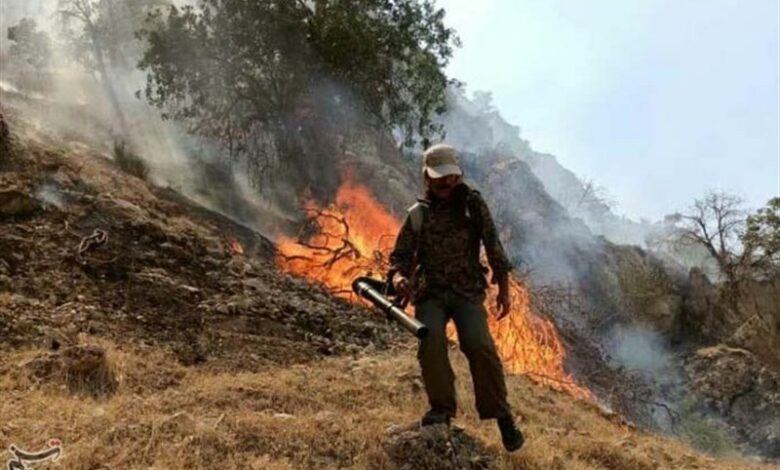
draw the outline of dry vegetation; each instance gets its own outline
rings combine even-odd
[[[0,411],[0,440],[30,447],[43,444],[50,436],[62,439],[65,451],[64,463],[71,469],[113,468],[118,469],[151,468],[164,469],[221,468],[281,469],[288,468],[395,468],[387,448],[389,427],[408,425],[426,410],[411,347],[388,353],[337,358],[263,372],[215,372],[178,365],[175,358],[159,350],[127,350],[94,338],[83,338],[108,350],[120,381],[116,393],[106,398],[93,398],[87,393],[70,391],[59,380],[38,380],[28,366],[40,352],[28,349],[3,356],[0,365],[0,392],[4,398]],[[533,385],[523,377],[510,377],[511,400],[529,440],[524,450],[510,456],[503,452],[493,422],[479,423],[473,407],[465,361],[458,352],[455,359],[462,413],[457,422],[482,444],[486,459],[492,459],[495,468],[547,469],[708,469],[767,468],[742,461],[722,462],[697,454],[678,443],[632,430],[587,403],[573,401],[569,396]]]

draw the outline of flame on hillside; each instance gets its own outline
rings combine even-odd
[[[337,295],[357,302],[349,287],[355,277],[366,274],[381,277],[388,271],[387,259],[401,224],[375,199],[367,188],[354,182],[348,174],[331,205],[323,208],[310,201],[303,205],[309,219],[296,238],[281,237],[277,242],[279,252],[278,263],[285,270],[322,284]],[[508,317],[500,321],[495,320],[496,308],[495,303],[496,287],[491,285],[486,306],[489,312],[489,325],[505,367],[509,373],[526,374],[535,381],[559,390],[565,390],[577,398],[589,399],[593,397],[590,391],[576,384],[563,367],[566,352],[553,322],[532,313],[527,288],[514,277],[510,283],[512,310]],[[448,333],[453,340],[458,340],[452,327]]]
[[[243,255],[244,251],[243,247],[239,241],[234,239],[235,240],[231,240],[229,244],[230,250],[233,255]]]
[[[397,220],[373,197],[368,189],[353,182],[351,178],[347,178],[346,182],[340,187],[332,204],[324,209],[309,201],[303,205],[309,221],[299,232],[297,239],[282,237],[277,240],[277,247],[280,254],[277,261],[284,270],[318,282],[324,285],[338,296],[354,300],[350,286],[355,277],[366,274],[380,276],[387,271],[387,256],[392,248],[395,236],[400,226]]]

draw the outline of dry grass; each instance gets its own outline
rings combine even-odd
[[[177,365],[171,356],[160,350],[124,350],[104,344],[120,379],[115,394],[95,399],[86,394],[72,393],[62,382],[37,379],[23,365],[40,352],[23,350],[0,358],[0,439],[6,447],[12,443],[29,448],[41,447],[51,437],[61,438],[66,453],[60,464],[70,469],[116,468],[121,469],[179,469],[212,468],[283,469],[295,468],[392,468],[383,446],[388,426],[412,423],[426,410],[424,392],[420,389],[413,351],[359,358],[339,358],[288,368],[271,369],[264,373],[210,373]],[[493,422],[477,422],[465,362],[458,352],[455,363],[463,413],[457,421],[472,435],[484,443],[502,469],[706,469],[769,468],[742,462],[718,462],[693,452],[674,441],[635,432],[605,418],[596,407],[572,400],[566,395],[534,386],[522,377],[510,377],[510,397],[529,441],[522,451],[509,455],[503,452]]]

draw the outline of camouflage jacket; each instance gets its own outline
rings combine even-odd
[[[494,274],[499,276],[512,268],[506,256],[488,207],[480,194],[464,184],[457,187],[451,201],[420,199],[420,203],[426,205],[425,214],[419,233],[415,233],[411,217],[408,213],[390,256],[391,269],[413,279],[417,293],[415,303],[419,302],[432,290],[449,288],[475,301],[484,301],[487,284],[485,277],[487,270],[480,262],[480,243],[484,242],[487,259]],[[417,276],[411,277],[418,267]]]

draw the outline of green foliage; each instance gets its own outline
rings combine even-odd
[[[296,26],[303,22],[302,14],[290,2],[282,1],[277,5],[266,2],[209,0],[199,11],[189,5],[181,9],[171,8],[166,18],[159,11],[150,20],[154,22],[142,34],[149,43],[139,67],[148,71],[145,93],[147,100],[165,111],[163,118],[173,118],[187,123],[191,132],[220,140],[229,146],[232,154],[248,151],[252,139],[265,131],[282,134],[288,116],[293,114],[307,83],[306,69],[309,59],[304,43],[304,31]]]
[[[43,91],[50,85],[49,76],[47,72],[51,62],[51,41],[46,33],[38,30],[35,20],[24,18],[15,26],[8,27],[7,37],[11,42],[8,53],[11,65],[10,70],[15,78],[14,82],[22,89],[34,91]]]
[[[643,260],[642,258],[626,257],[619,260],[618,280],[623,300],[629,308],[634,309],[643,314],[647,314],[654,307],[658,300],[674,292],[674,283],[660,262],[650,259]]]
[[[114,157],[115,161],[121,170],[132,175],[145,180],[148,176],[150,170],[142,158],[141,158],[130,149],[123,140],[116,140],[114,143]]]
[[[164,111],[164,116],[186,122],[191,132],[218,139],[228,147],[232,155],[258,153],[257,144],[261,136],[272,136],[274,150],[283,158],[297,158],[302,141],[309,138],[302,131],[314,121],[343,131],[352,124],[401,128],[409,145],[417,138],[426,139],[441,130],[431,121],[433,116],[444,111],[446,86],[449,82],[443,71],[456,40],[452,31],[443,24],[443,10],[436,10],[431,0],[319,0],[312,3],[284,0],[204,0],[199,7],[170,8],[166,15],[158,11],[140,34],[149,44],[139,67],[148,72],[145,94],[148,101]]]
[[[431,122],[431,116],[444,112],[446,104],[446,89],[449,82],[443,71],[453,51],[452,47],[458,43],[453,31],[444,24],[445,10],[435,9],[432,1],[402,0],[333,0],[317,2],[317,7],[307,23],[307,37],[312,50],[321,62],[323,71],[340,82],[352,85],[367,109],[388,124],[400,126],[408,137],[416,135],[425,138],[442,131],[441,127]]]
[[[747,217],[746,230],[742,237],[743,246],[752,253],[750,259],[752,267],[767,277],[776,278],[780,272],[780,197],[775,197],[769,201],[765,207],[761,208],[754,214]]]
[[[49,65],[51,58],[51,46],[50,41],[45,32],[38,31],[36,23],[33,19],[24,18],[15,26],[9,27],[7,33],[7,38],[14,43],[9,47],[9,56],[20,61],[28,64],[38,70],[45,68]]]

